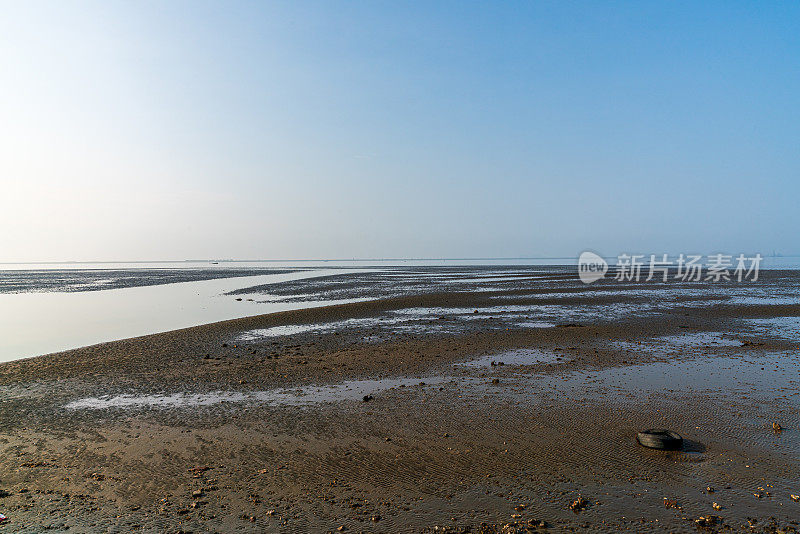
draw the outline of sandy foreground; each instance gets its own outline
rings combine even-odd
[[[698,305],[678,299],[651,314],[628,313],[614,320],[492,328],[493,316],[453,324],[448,315],[426,317],[419,328],[397,331],[386,318],[399,309],[483,308],[497,293],[432,293],[253,317],[106,344],[0,365],[0,512],[7,516],[0,529],[9,532],[500,532],[574,531],[689,532],[697,531],[796,532],[800,507],[790,496],[800,494],[798,341],[742,326],[748,318],[800,317],[800,304]],[[607,291],[602,295],[539,296],[509,291],[506,302],[517,303],[537,296],[537,303],[563,306],[616,305],[640,302]],[[645,450],[634,441],[637,429],[668,427],[687,439],[683,452]],[[285,325],[331,324],[348,327],[291,331],[291,335],[242,335]]]

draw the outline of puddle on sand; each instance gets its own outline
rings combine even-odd
[[[406,316],[410,319],[420,321],[444,318],[462,321],[484,321],[488,319],[505,321],[510,325],[526,328],[548,328],[557,325],[552,320],[570,319],[574,317],[550,313],[552,310],[536,305],[510,305],[508,306],[495,306],[475,308],[454,307],[450,308],[439,307],[425,308],[410,308],[395,310],[391,313],[398,315]],[[539,320],[539,318],[549,319],[549,321]]]
[[[484,367],[489,367],[497,365],[522,366],[534,365],[548,363],[561,363],[566,359],[552,352],[535,349],[518,349],[490,355],[463,362],[456,363],[455,365],[473,368]]]
[[[557,324],[543,321],[527,321],[525,322],[521,322],[515,323],[515,326],[525,328],[555,328]]]
[[[765,396],[800,404],[800,356],[792,353],[775,353],[756,357],[707,357],[688,361],[658,362],[588,371],[576,371],[557,376],[550,375],[531,378],[540,385],[575,396],[592,396],[623,393],[630,394],[662,394],[666,392],[686,391],[719,392],[727,394]]]
[[[295,324],[293,325],[284,325],[262,329],[257,329],[244,332],[235,338],[238,341],[251,341],[266,338],[294,335],[312,331],[320,330],[324,329],[326,325],[314,324]]]
[[[390,311],[388,315],[374,317],[356,318],[324,323],[282,325],[268,328],[251,330],[240,333],[235,340],[241,342],[255,341],[277,337],[296,335],[310,332],[324,333],[357,328],[386,328],[386,333],[401,334],[423,334],[432,332],[441,333],[458,333],[466,327],[465,321],[495,319],[516,320],[512,322],[507,322],[505,326],[513,326],[521,328],[551,328],[557,325],[552,322],[535,320],[513,313],[519,310],[509,307],[482,308],[477,314],[473,308],[408,308]],[[520,308],[520,310],[527,311],[528,307]]]
[[[796,295],[768,296],[734,296],[729,303],[744,305],[787,305],[800,304],[800,300]]]
[[[515,375],[518,388],[504,389],[504,395],[515,396],[515,390],[530,400],[544,396],[550,400],[555,395],[571,398],[600,398],[611,395],[635,396],[661,395],[678,392],[696,392],[721,393],[748,398],[758,397],[784,401],[800,406],[800,355],[786,352],[754,357],[709,357],[669,362],[661,361],[629,366],[577,371],[558,374],[534,372]],[[224,403],[259,404],[270,406],[308,406],[347,401],[361,401],[365,395],[374,395],[397,388],[428,388],[446,383],[481,387],[482,379],[471,376],[446,376],[434,376],[355,380],[325,385],[312,385],[295,388],[279,388],[261,391],[217,391],[206,393],[192,393],[184,392],[146,395],[124,394],[85,398],[66,404],[66,409],[157,409],[211,406]],[[536,349],[517,349],[453,364],[462,368],[479,369],[491,367],[492,362],[518,367],[563,363],[569,359],[552,352]]]
[[[368,317],[366,318],[355,318],[327,323],[299,324],[278,326],[262,329],[256,329],[243,332],[236,337],[236,341],[244,342],[253,341],[283,336],[295,335],[310,332],[326,333],[339,331],[347,329],[362,328],[387,327],[390,333],[438,330],[438,325],[425,324],[421,325],[415,323],[407,317]]]
[[[361,328],[374,327],[384,325],[393,325],[399,323],[403,319],[397,318],[371,317],[365,318],[355,318],[327,323],[298,324],[277,326],[263,329],[250,330],[242,333],[237,336],[237,341],[252,341],[269,338],[299,334],[309,332],[324,332],[335,331],[350,328]]]
[[[639,341],[621,341],[612,343],[615,347],[631,350],[644,350],[649,352],[683,350],[692,348],[697,349],[708,349],[716,347],[740,347],[744,345],[739,339],[732,339],[724,334],[719,332],[691,332],[689,333],[665,336]]]
[[[124,409],[147,408],[179,408],[209,406],[224,403],[256,403],[271,406],[306,406],[345,401],[362,400],[365,395],[372,395],[396,388],[407,388],[432,386],[457,379],[450,377],[432,377],[412,378],[404,377],[400,378],[345,381],[337,384],[291,388],[280,388],[272,390],[243,392],[233,391],[219,391],[195,394],[182,392],[169,394],[137,395],[133,394],[110,395],[80,399],[67,404],[65,408],[74,410],[81,409],[100,409],[119,408]]]
[[[753,319],[746,319],[756,333],[766,336],[773,336],[800,342],[800,317],[771,317],[773,318]]]
[[[670,345],[678,347],[722,346],[727,347],[737,347],[742,346],[742,342],[736,339],[732,339],[719,332],[696,332],[669,336],[664,336],[656,339],[656,341],[662,341]]]

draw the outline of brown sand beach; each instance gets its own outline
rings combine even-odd
[[[770,322],[800,318],[800,303],[738,300],[701,286],[697,292],[667,292],[662,285],[610,283],[584,287],[570,273],[556,272],[543,276],[520,275],[512,284],[476,282],[467,290],[378,295],[364,302],[262,315],[114,342],[0,365],[0,511],[8,517],[0,526],[4,532],[617,532],[681,532],[708,531],[793,532],[800,528],[800,481],[798,340]],[[635,442],[638,429],[669,428],[684,436],[683,450],[669,452],[646,449]],[[769,289],[788,277],[795,285],[797,275],[768,271],[754,288]],[[551,319],[557,310],[587,311],[560,321]]]
[[[183,0],[7,0],[0,4],[0,534],[192,533],[359,534],[672,533],[799,533],[800,524],[800,1],[727,2]]]

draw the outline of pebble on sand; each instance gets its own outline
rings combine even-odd
[[[579,498],[571,503],[569,507],[573,512],[577,513],[587,508],[589,503],[588,500],[583,497],[579,497]]]
[[[707,516],[702,516],[695,520],[696,525],[701,528],[708,528],[716,526],[722,522],[722,518],[720,516],[711,515]]]

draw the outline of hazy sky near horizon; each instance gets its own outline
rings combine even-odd
[[[601,252],[800,253],[800,2],[349,2],[0,1],[0,261],[309,258],[572,256],[587,248]]]

